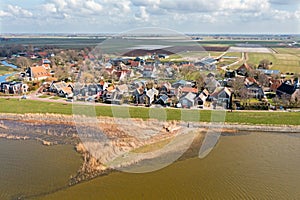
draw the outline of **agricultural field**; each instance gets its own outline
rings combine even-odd
[[[248,63],[253,64],[257,66],[261,60],[266,59],[273,63],[272,68],[272,69],[276,69],[281,71],[281,72],[285,73],[289,72],[290,73],[300,73],[300,51],[299,49],[285,48],[282,48],[278,49],[273,49],[278,53],[248,53]]]

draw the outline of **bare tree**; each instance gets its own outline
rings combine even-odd
[[[239,95],[241,99],[244,103],[245,104],[246,102],[246,105],[249,99],[248,90],[244,85],[239,91]]]
[[[205,84],[205,76],[199,72],[200,73],[196,75],[195,80],[197,84],[198,89],[204,88]]]
[[[24,57],[20,57],[16,59],[16,65],[20,67],[20,68],[24,70],[25,69],[29,67],[31,67],[32,63],[28,58]]]
[[[263,86],[268,87],[269,85],[269,79],[264,73],[260,72],[259,74],[258,72],[258,81],[261,86]]]
[[[233,92],[235,96],[241,96],[241,94],[240,94],[242,89],[245,87],[244,80],[244,78],[236,77],[232,84],[232,86]]]

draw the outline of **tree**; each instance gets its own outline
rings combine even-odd
[[[272,61],[271,63],[268,59],[264,59],[260,61],[258,68],[261,69],[269,69],[269,66],[272,65]]]
[[[291,105],[294,107],[299,107],[300,105],[300,89],[297,89],[291,100]]]
[[[265,74],[261,72],[261,73],[258,74],[258,81],[261,86],[263,86],[268,87],[269,85],[269,79]]]
[[[20,68],[24,70],[25,69],[29,67],[31,67],[32,63],[31,62],[28,58],[24,57],[20,57],[16,59],[16,65],[20,67]]]
[[[235,96],[241,96],[240,94],[242,89],[245,87],[244,80],[244,78],[237,77],[237,79],[236,77],[232,84],[233,94],[234,92]]]
[[[195,67],[190,65],[191,66],[182,67],[180,70],[181,75],[186,79],[187,79],[187,77],[192,73],[190,72],[195,72],[196,70],[196,68]]]
[[[54,70],[55,74],[54,76],[59,80],[64,80],[69,78],[70,76],[71,78],[71,69],[69,65],[68,65],[61,66],[53,65],[52,69]]]
[[[244,87],[240,89],[239,94],[241,98],[241,100],[245,103],[247,103],[248,99],[249,99],[248,90],[245,86]]]
[[[195,79],[198,89],[200,89],[204,88],[205,84],[205,76],[199,72],[195,77]]]

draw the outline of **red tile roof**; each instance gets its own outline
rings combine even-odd
[[[43,67],[42,66],[39,66],[35,67],[31,67],[31,71],[33,76],[33,78],[50,77],[51,76],[49,72]]]

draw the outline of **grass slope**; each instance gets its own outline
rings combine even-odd
[[[76,105],[76,111],[82,111],[81,114],[84,114],[85,110],[90,115],[90,109],[98,116],[119,117],[127,117],[129,112],[131,118],[137,118],[146,119],[151,118],[173,120],[181,120],[182,116],[187,121],[193,121],[210,122],[212,117],[217,115],[217,111],[200,110],[191,110],[169,109],[152,109],[141,107],[127,107],[117,106],[113,107],[109,106],[96,106],[94,111],[92,106]],[[231,123],[262,124],[292,125],[300,125],[300,112],[238,112],[226,112],[226,122]],[[73,114],[72,104],[52,103],[28,100],[8,99],[1,98],[0,101],[0,113],[18,113],[22,114],[27,113],[45,113],[64,114],[69,115]]]

